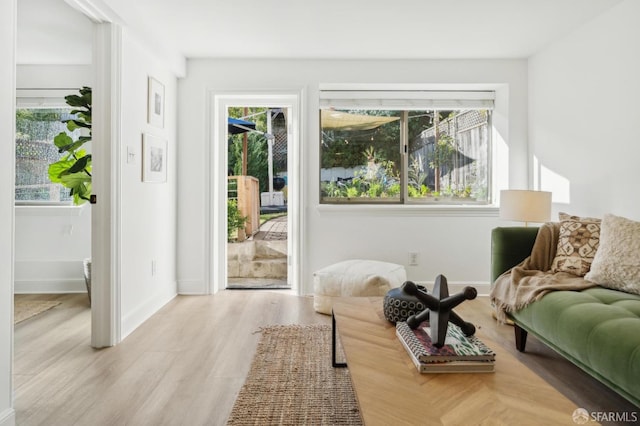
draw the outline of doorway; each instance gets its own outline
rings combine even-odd
[[[14,376],[25,376],[25,360],[32,356],[45,356],[44,345],[37,344],[37,330],[65,330],[68,326],[60,311],[72,312],[88,320],[82,325],[89,334],[91,327],[91,296],[76,297],[75,293],[89,292],[89,282],[83,275],[84,260],[91,258],[92,211],[88,204],[80,204],[80,200],[89,196],[86,179],[72,189],[68,179],[64,185],[62,175],[69,176],[75,172],[69,170],[71,163],[79,175],[72,175],[80,181],[91,172],[91,113],[91,89],[85,90],[93,84],[94,22],[65,2],[55,3],[44,0],[19,1],[16,15],[17,44],[15,62],[16,86],[15,97],[15,150],[13,276],[14,322]],[[58,22],[73,22],[75,33],[61,32],[47,33],[46,40],[42,38],[42,16]],[[69,126],[70,122],[81,123],[74,128]],[[60,344],[60,350],[65,351],[65,344]],[[72,141],[74,148],[68,148]]]
[[[266,106],[246,107],[228,107],[227,112],[228,119],[227,132],[228,149],[227,156],[227,274],[226,289],[291,289],[288,279],[288,214],[288,187],[288,135],[287,124],[290,113],[289,108],[277,108]]]
[[[82,291],[88,287],[82,275],[83,259],[92,258],[91,274],[93,283],[91,287],[91,346],[98,348],[115,345],[120,341],[119,278],[119,249],[117,237],[120,231],[119,216],[114,214],[119,209],[110,207],[117,203],[119,194],[113,196],[112,187],[119,187],[119,160],[110,152],[117,143],[115,137],[120,134],[119,103],[113,94],[119,86],[120,72],[115,61],[121,57],[121,27],[106,20],[109,14],[101,13],[101,18],[69,5],[38,0],[33,2],[22,3],[17,12],[16,32],[25,41],[16,50],[16,75],[20,77],[16,84],[20,88],[39,88],[45,101],[52,92],[41,88],[78,90],[82,86],[92,87],[93,139],[104,141],[92,147],[92,164],[97,165],[92,174],[93,193],[105,194],[98,205],[81,207],[39,206],[23,208],[26,217],[48,222],[38,229],[44,229],[58,239],[47,246],[50,259],[44,256],[35,258],[49,269],[34,268],[31,261],[15,267],[25,269],[29,274],[33,270],[43,270],[40,276],[26,276],[25,283],[36,281],[38,288],[26,288],[27,292],[41,291],[42,284],[50,285],[53,272],[57,273],[59,285],[49,291],[55,293]],[[47,16],[55,16],[62,22],[74,22],[78,31],[76,35],[60,33],[65,39],[53,38],[49,49],[27,34],[41,32],[39,17],[44,11]],[[15,222],[14,227],[23,226],[28,237],[36,228]],[[40,58],[41,62],[30,64],[28,58]],[[20,240],[16,239],[13,251],[17,253]],[[61,240],[67,243],[68,247],[60,248]],[[75,59],[64,56],[71,52]],[[20,67],[24,67],[25,75],[21,74]],[[37,65],[41,64],[68,64],[66,65]],[[15,261],[21,260],[14,256]]]
[[[210,234],[211,260],[209,267],[210,293],[223,289],[284,288],[299,292],[299,254],[301,245],[300,216],[301,159],[299,112],[300,92],[291,93],[261,94],[239,93],[227,94],[213,93],[213,141],[210,154],[211,186]]]

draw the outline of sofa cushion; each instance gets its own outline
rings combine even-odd
[[[640,294],[640,222],[633,221],[628,219],[610,214],[606,214],[603,218],[599,248],[593,260],[590,271],[585,275],[586,279],[602,286],[636,294]]]
[[[555,256],[551,267],[552,272],[567,272],[579,276],[584,276],[590,269],[594,257],[599,245],[600,235],[600,219],[592,218],[583,218],[576,216],[571,216],[564,213],[560,213],[560,226],[559,237]]]
[[[511,314],[517,323],[547,344],[591,374],[633,401],[640,401],[640,360],[640,296],[601,287],[595,287],[578,292],[572,291],[558,291],[547,294],[543,298],[521,310]]]

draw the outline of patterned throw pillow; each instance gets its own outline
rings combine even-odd
[[[609,214],[606,214],[603,219],[601,244],[592,265],[591,271],[586,275],[585,279],[605,287],[636,294],[640,294],[640,222]]]
[[[596,218],[583,218],[576,216],[572,216],[565,213],[560,213],[560,225],[559,238],[555,257],[552,264],[552,272],[567,272],[579,276],[583,276],[589,271],[599,245],[600,235],[601,220]]]

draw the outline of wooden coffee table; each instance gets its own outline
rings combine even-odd
[[[384,319],[382,298],[342,298],[334,303],[333,310],[337,334],[342,345],[363,419],[366,425],[427,425],[431,424],[452,425],[524,425],[529,424],[552,425],[575,425],[572,415],[578,407],[497,344],[485,336],[481,327],[475,334],[496,353],[495,373],[419,374],[405,350],[395,336],[395,326]]]

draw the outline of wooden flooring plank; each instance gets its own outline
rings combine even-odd
[[[118,346],[97,350],[90,348],[90,312],[86,294],[56,295],[15,295],[32,299],[59,300],[62,304],[43,314],[15,326],[14,388],[17,424],[21,426],[46,426],[131,424],[140,425],[224,425],[246,376],[260,336],[259,327],[275,324],[330,324],[330,317],[313,311],[313,298],[295,296],[286,291],[262,290],[226,290],[212,296],[178,296],[137,329]],[[639,411],[630,404],[532,338],[524,355],[514,349],[512,327],[493,325],[483,327],[483,332],[579,406],[589,410],[612,411]],[[479,298],[477,303],[463,303],[457,310],[466,320],[483,319],[490,313],[488,301]],[[483,403],[470,392],[466,403],[477,404]],[[492,409],[501,410],[515,401],[494,405]],[[513,413],[515,423],[522,424],[517,413]],[[514,398],[525,399],[525,395],[513,394]],[[456,415],[452,412],[450,421],[454,422]]]

